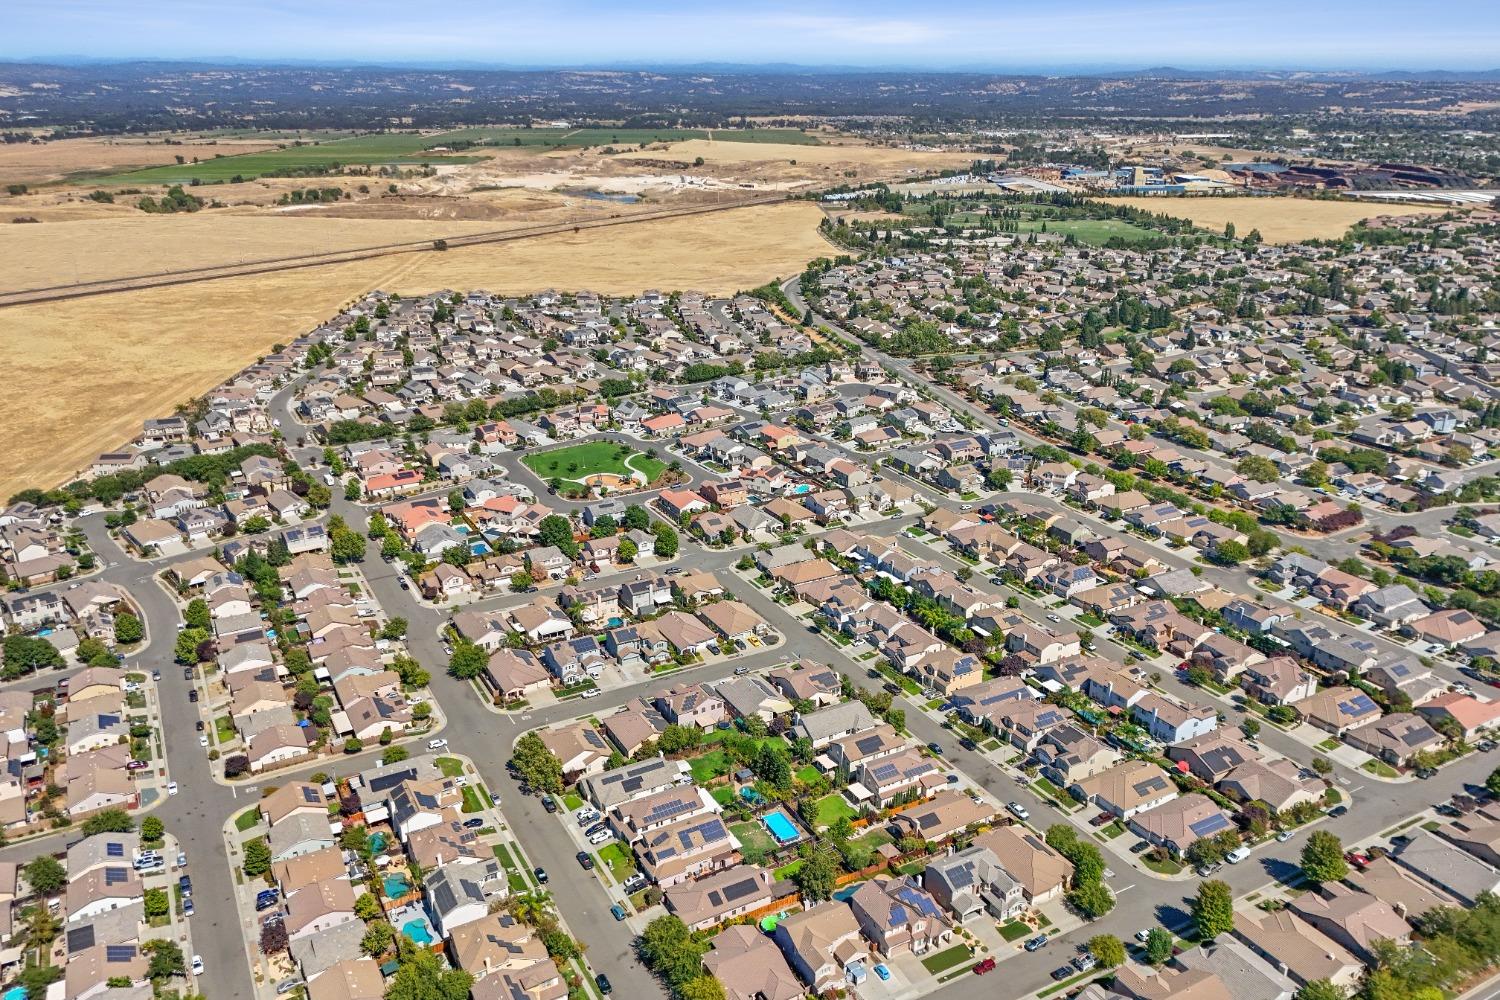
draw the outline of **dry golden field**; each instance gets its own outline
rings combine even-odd
[[[1268,243],[1290,243],[1313,238],[1338,238],[1357,221],[1383,215],[1442,214],[1446,209],[1427,206],[1381,205],[1352,201],[1336,201],[1272,196],[1264,197],[1230,196],[1226,197],[1146,197],[1104,198],[1100,200],[1127,204],[1147,211],[1185,218],[1206,229],[1222,230],[1227,223],[1233,222],[1240,237],[1257,228]]]
[[[768,143],[718,142],[704,139],[695,139],[613,156],[618,160],[659,160],[665,158],[690,161],[702,156],[706,164],[743,164],[780,163],[818,166],[844,164],[873,167],[889,172],[910,168],[915,172],[970,165],[976,156],[966,153],[944,153],[852,144],[845,145],[827,144],[817,146]]]
[[[410,294],[455,287],[521,293],[555,287],[624,294],[650,287],[729,293],[793,273],[831,249],[816,232],[822,213],[812,204],[796,202],[447,251],[429,252],[3,309],[0,318],[7,332],[0,354],[11,374],[11,391],[0,396],[0,498],[26,486],[57,484],[71,477],[99,453],[132,438],[144,418],[163,414],[214,385],[281,342],[304,332],[359,294],[376,287]]]
[[[20,183],[36,184],[59,180],[74,174],[89,172],[95,173],[172,163],[178,155],[207,159],[218,153],[228,155],[274,149],[278,143],[251,139],[221,139],[216,142],[186,140],[172,145],[138,137],[65,139],[41,143],[0,143],[0,184]]]

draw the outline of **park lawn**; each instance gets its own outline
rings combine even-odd
[[[971,953],[967,945],[959,944],[926,957],[922,959],[922,965],[930,974],[937,974],[957,966],[970,958]]]
[[[816,821],[817,825],[820,829],[829,827],[839,819],[847,817],[852,820],[857,814],[853,808],[841,794],[833,793],[818,801]]]
[[[608,844],[599,851],[597,855],[599,862],[605,865],[616,883],[623,883],[635,869],[635,865],[631,856],[627,854],[622,843],[615,841]]]
[[[458,777],[463,775],[463,764],[458,758],[444,756],[436,758],[435,762],[444,777]]]
[[[579,481],[588,476],[598,474],[611,474],[629,479],[636,470],[646,475],[648,482],[656,480],[666,468],[666,463],[610,441],[593,441],[528,455],[521,460],[543,480],[558,479]]]
[[[260,820],[260,815],[258,807],[252,807],[235,818],[235,825],[238,832],[244,832],[255,826]]]

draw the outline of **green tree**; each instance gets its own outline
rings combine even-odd
[[[147,816],[142,820],[140,830],[142,840],[152,844],[161,842],[164,837],[164,822],[156,816]]]
[[[331,526],[329,531],[330,547],[330,555],[335,563],[345,564],[363,561],[367,541],[363,536],[341,524]]]
[[[1088,947],[1090,952],[1102,966],[1111,967],[1123,964],[1126,959],[1126,953],[1125,946],[1118,937],[1108,934],[1101,934],[1095,936],[1088,941]]]
[[[186,624],[191,627],[203,629],[208,629],[211,624],[211,612],[205,601],[201,598],[195,598],[189,602],[184,611],[183,617]]]
[[[197,664],[200,659],[198,652],[200,646],[209,641],[209,634],[205,629],[189,627],[178,632],[174,646],[174,655],[177,662],[183,664]]]
[[[1300,987],[1295,996],[1295,1000],[1347,1000],[1347,992],[1341,987],[1325,979],[1311,980]]]
[[[403,745],[390,745],[383,751],[381,758],[382,765],[387,765],[400,762],[409,758],[409,751]]]
[[[270,849],[264,838],[257,838],[244,845],[242,870],[248,878],[260,878],[269,872],[272,858]]]
[[[648,529],[651,523],[649,515],[645,508],[639,505],[633,504],[627,507],[623,515],[623,522],[626,529],[643,531]]]
[[[1317,830],[1310,835],[1301,853],[1301,867],[1305,877],[1314,883],[1338,882],[1348,875],[1348,864],[1344,857],[1344,849],[1341,841],[1337,836],[1326,830]]]
[[[1220,880],[1212,879],[1201,884],[1192,904],[1192,913],[1196,929],[1201,938],[1209,940],[1231,932],[1234,924],[1232,891],[1228,885]]]
[[[697,940],[679,917],[667,915],[652,919],[637,941],[637,949],[643,962],[673,990],[699,977],[702,973],[702,957],[708,946]]]
[[[652,552],[659,558],[668,559],[676,556],[679,546],[679,538],[677,532],[669,525],[663,522],[657,522],[652,529],[655,539]]]
[[[186,964],[181,948],[176,942],[169,939],[153,939],[141,944],[141,950],[150,955],[146,977],[157,983],[176,976],[186,976]]]
[[[1171,933],[1160,927],[1150,928],[1145,944],[1145,949],[1148,962],[1154,965],[1161,965],[1172,957],[1174,945],[1174,939]]]
[[[386,953],[394,941],[395,935],[394,930],[388,922],[381,920],[368,925],[362,938],[360,947],[364,954],[371,957],[377,957]]]
[[[575,558],[580,550],[573,536],[573,526],[567,518],[555,513],[542,518],[538,525],[538,538],[541,544],[554,546],[570,558]]]
[[[25,865],[23,872],[27,883],[36,894],[43,896],[52,896],[61,891],[67,884],[66,871],[62,863],[50,855],[41,855]]]
[[[1213,547],[1211,557],[1214,562],[1226,566],[1235,566],[1250,558],[1251,554],[1246,545],[1232,539],[1221,542]]]
[[[134,830],[134,820],[124,809],[110,808],[97,813],[87,819],[82,825],[81,830],[85,836],[93,836],[100,833],[124,833]]]
[[[380,918],[383,913],[380,903],[371,892],[363,892],[357,898],[354,905],[355,915],[365,922],[369,923]]]
[[[635,541],[627,537],[620,540],[617,550],[619,559],[623,563],[629,564],[633,563],[638,554],[638,547]]]
[[[487,666],[489,657],[481,646],[461,640],[455,646],[449,662],[448,671],[451,676],[461,680],[469,680],[479,676]]]
[[[814,851],[811,856],[804,859],[802,865],[792,876],[805,904],[815,903],[831,898],[838,874],[838,870],[831,856],[821,851]]]
[[[141,619],[133,614],[123,613],[116,616],[114,623],[114,637],[117,644],[130,645],[141,641],[144,636],[144,629]]]
[[[1090,920],[1098,919],[1108,914],[1115,906],[1115,899],[1109,889],[1101,882],[1094,882],[1072,890],[1066,895],[1066,902]]]
[[[144,891],[144,913],[147,918],[166,917],[170,912],[170,898],[165,888],[154,888]]]
[[[347,502],[357,502],[360,498],[362,494],[362,489],[359,480],[354,477],[350,477],[345,483],[344,495]]]
[[[717,979],[710,975],[701,975],[682,984],[677,988],[676,993],[678,1000],[725,1000],[726,995],[723,987]]]
[[[1500,798],[1500,768],[1496,768],[1486,779],[1485,784],[1486,789],[1496,796]]]
[[[563,787],[561,762],[547,747],[538,734],[532,732],[524,735],[517,741],[512,759],[518,771],[531,787],[554,794],[560,794]]]

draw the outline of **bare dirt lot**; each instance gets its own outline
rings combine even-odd
[[[1447,209],[1401,205],[1373,205],[1351,201],[1318,200],[1292,197],[1164,197],[1104,198],[1099,200],[1127,204],[1140,209],[1187,219],[1206,229],[1222,230],[1227,223],[1233,222],[1240,236],[1257,228],[1268,243],[1289,243],[1316,238],[1330,239],[1339,237],[1357,221],[1382,215],[1440,214]]]
[[[0,184],[19,183],[36,184],[58,180],[83,172],[104,173],[124,169],[174,163],[176,156],[209,158],[218,153],[229,155],[276,148],[276,142],[247,139],[220,139],[212,142],[187,139],[171,145],[143,138],[77,138],[38,143],[0,143]]]
[[[0,316],[7,332],[0,355],[11,376],[11,391],[0,396],[0,498],[26,486],[55,484],[71,478],[98,453],[132,438],[144,418],[164,414],[285,341],[314,326],[352,298],[374,287],[416,294],[443,288],[483,288],[513,294],[555,287],[624,294],[650,287],[729,293],[797,272],[810,259],[832,251],[816,232],[822,213],[810,203],[795,202],[550,236],[513,243],[416,254],[3,309]]]

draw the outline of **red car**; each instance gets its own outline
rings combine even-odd
[[[996,961],[993,957],[989,957],[976,964],[973,968],[974,973],[982,975],[996,969]]]
[[[1363,854],[1354,851],[1350,851],[1345,854],[1345,860],[1357,869],[1364,870],[1368,868],[1370,863],[1369,857]]]

